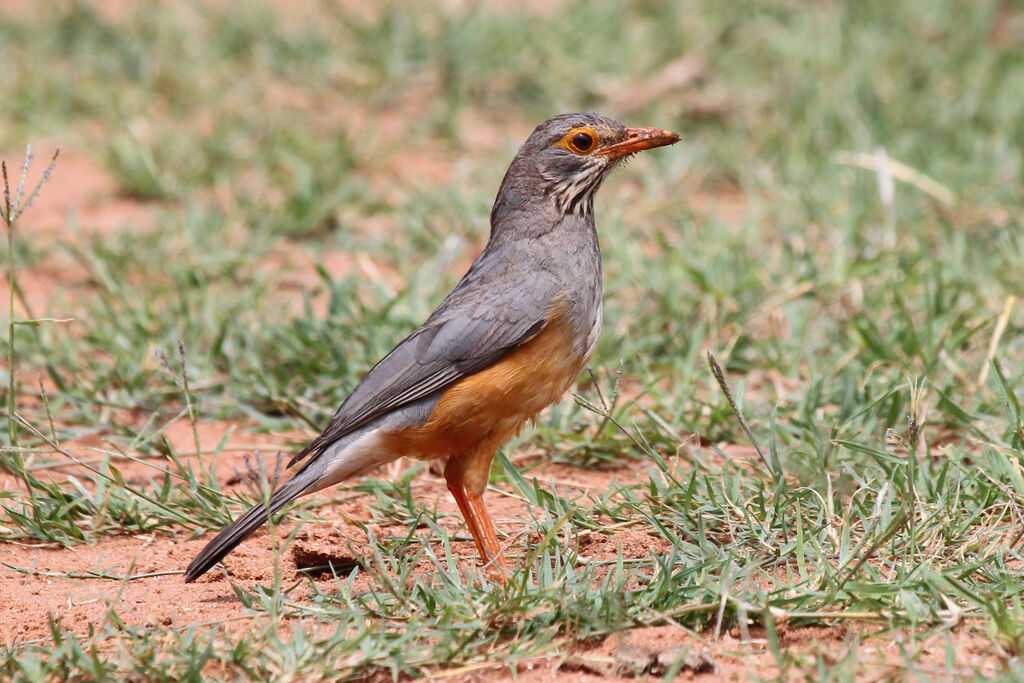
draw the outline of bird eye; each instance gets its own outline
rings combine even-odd
[[[579,155],[588,154],[598,147],[599,138],[593,129],[589,127],[575,127],[568,131],[563,136],[555,145]]]
[[[573,150],[579,153],[586,153],[594,146],[594,139],[592,135],[586,132],[577,132],[570,138],[570,144]]]

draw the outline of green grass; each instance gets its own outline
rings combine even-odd
[[[489,203],[523,131],[558,111],[587,109],[681,132],[684,143],[646,155],[608,181],[596,203],[606,267],[606,331],[576,400],[553,408],[506,452],[528,442],[552,459],[597,469],[628,461],[643,481],[571,498],[540,476],[496,464],[493,481],[531,503],[530,550],[523,569],[504,587],[452,557],[449,534],[408,482],[362,482],[378,519],[432,528],[447,550],[443,557],[417,535],[377,539],[355,574],[370,576],[370,593],[342,574],[329,592],[305,579],[234,588],[254,626],[240,635],[224,623],[187,628],[123,626],[114,605],[92,633],[76,636],[56,622],[47,642],[4,645],[0,668],[12,680],[260,678],[425,675],[480,663],[571,659],[581,643],[639,626],[672,623],[713,638],[720,629],[761,626],[780,677],[854,679],[874,669],[855,640],[834,654],[780,647],[777,625],[850,623],[902,633],[899,675],[942,678],[918,652],[925,637],[967,627],[1000,655],[1005,679],[1021,676],[1024,464],[1024,304],[1015,299],[1002,329],[999,316],[1024,289],[1024,13],[1011,2],[848,2],[804,8],[787,3],[623,2],[569,2],[544,15],[387,2],[370,17],[327,2],[284,20],[258,1],[214,10],[197,3],[129,13],[115,22],[82,3],[40,8],[0,20],[0,150],[48,140],[101,162],[124,194],[150,207],[153,224],[85,238],[44,238],[15,228],[11,257],[22,271],[62,258],[88,275],[89,286],[74,294],[74,324],[15,325],[16,398],[25,399],[0,464],[32,489],[0,493],[0,540],[75,545],[130,532],[186,534],[218,527],[262,491],[223,488],[211,468],[219,449],[195,458],[174,452],[162,432],[171,421],[245,418],[267,431],[321,424],[362,374],[436,305],[486,236]],[[275,261],[282,252],[362,256],[397,280],[322,267],[300,286],[326,293],[326,313],[282,288],[298,275]],[[577,558],[579,534],[603,534],[613,524],[668,541],[668,554],[590,564]],[[874,171],[841,163],[844,154],[879,150],[953,192],[952,204],[897,178],[891,203],[882,200]],[[779,459],[785,476],[776,480],[757,462],[695,445],[748,442],[704,360],[712,349],[761,448]],[[705,63],[699,80],[636,103],[615,97],[686,54]],[[45,476],[47,465],[68,462],[59,445],[97,431],[106,441],[71,481]],[[441,154],[451,178],[395,176],[404,157]],[[125,457],[153,465],[148,482],[123,480]],[[399,139],[367,134],[395,120],[408,125]],[[431,577],[408,578],[423,559],[436,567]]]

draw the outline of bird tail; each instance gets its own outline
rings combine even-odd
[[[258,504],[246,512],[212,539],[187,567],[184,574],[184,581],[188,583],[192,582],[211,568],[228,554],[240,543],[266,522],[271,515],[275,514],[288,503],[309,489],[310,481],[300,473],[277,489],[273,494],[268,504]]]

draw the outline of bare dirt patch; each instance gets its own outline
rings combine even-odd
[[[262,529],[227,557],[224,569],[215,569],[193,584],[183,584],[180,572],[211,536],[190,539],[187,533],[126,535],[72,548],[9,542],[0,544],[0,592],[6,599],[0,618],[0,641],[9,644],[48,639],[50,618],[79,635],[104,622],[112,610],[129,626],[184,628],[198,624],[250,618],[227,581],[228,577],[243,589],[273,583],[276,571],[287,585],[301,579],[299,570],[316,570],[308,575],[321,592],[334,592],[335,575],[343,577],[373,552],[373,546],[400,542],[411,533],[426,540],[437,557],[444,561],[445,550],[428,529],[377,521],[371,497],[336,488],[328,505],[316,508],[321,521],[303,524],[286,548],[294,524],[290,519],[272,530]],[[698,633],[676,626],[641,627],[582,645],[570,655],[518,664],[515,680],[538,681],[656,680],[677,665],[685,679],[735,681],[776,676],[778,667],[762,628]],[[886,632],[880,624],[839,622],[829,626],[779,625],[779,647],[801,659],[821,657],[834,663],[854,647],[882,677],[899,669],[902,635]],[[951,631],[939,633],[927,641],[917,657],[922,667],[939,675],[944,669],[944,638],[953,638],[959,648],[958,671],[995,672],[1002,661],[978,625],[966,623]],[[452,550],[462,567],[477,565],[477,552],[440,476],[427,470],[413,482],[413,493],[420,504],[438,507],[438,523],[453,537]],[[581,533],[575,539],[582,562],[669,553],[668,543],[635,529],[624,528],[605,533]],[[599,471],[551,463],[530,471],[530,475],[553,483],[565,495],[575,486],[580,492],[638,476],[633,468]],[[518,498],[492,489],[487,502],[514,562],[533,540],[520,533],[530,507]],[[512,681],[510,668],[498,665],[473,668],[467,673],[452,672],[455,680]],[[241,454],[224,455],[217,469],[228,481],[241,461]],[[413,576],[426,579],[437,570],[426,558],[419,560]],[[182,446],[191,439],[191,426],[185,422],[170,432]],[[355,590],[370,590],[369,576],[365,572],[356,577]],[[218,429],[202,430],[204,440],[216,438]],[[307,600],[300,592],[293,592],[290,599]]]
[[[103,539],[93,544],[64,549],[51,545],[7,542],[0,545],[0,594],[7,596],[6,608],[0,616],[0,642],[12,643],[48,637],[48,616],[60,619],[64,627],[82,635],[114,608],[127,625],[182,625],[242,615],[243,609],[225,582],[225,572],[217,568],[191,586],[182,583],[180,572],[212,535],[190,540],[185,532],[174,534],[133,535]],[[266,584],[274,580],[275,566],[290,583],[298,577],[297,570],[333,564],[336,573],[352,569],[372,545],[406,537],[410,530],[404,526],[373,522],[372,500],[365,496],[347,496],[317,510],[325,521],[303,525],[287,552],[278,552],[295,526],[289,521],[272,532],[262,529],[225,559],[225,567],[232,580],[244,585]],[[451,547],[461,563],[477,563],[477,552],[442,478],[426,471],[414,484],[415,497],[427,505],[437,504],[440,525],[447,529],[455,540]],[[518,498],[491,492],[487,500],[498,528],[513,545],[513,556],[522,550],[515,547],[527,541],[519,532],[529,507]],[[579,547],[602,558],[622,548],[627,557],[641,557],[652,552],[649,536],[626,529],[610,537],[584,536]],[[227,484],[240,463],[241,455],[229,455],[216,468]],[[315,578],[327,592],[334,579],[327,570]],[[422,560],[416,574],[433,572],[432,563]],[[142,577],[125,582],[93,575]],[[446,555],[441,543],[431,543],[437,557]],[[428,528],[412,530],[417,535],[431,535]],[[566,466],[555,466],[555,472],[564,477]],[[613,473],[603,474],[609,482]]]
[[[82,313],[75,301],[94,288],[92,273],[66,250],[54,247],[58,243],[76,245],[96,235],[106,235],[118,231],[147,229],[153,225],[152,205],[123,197],[118,183],[100,164],[79,149],[63,148],[58,158],[57,166],[33,203],[16,219],[14,240],[26,242],[32,251],[45,251],[45,257],[27,264],[16,264],[16,281],[15,314],[21,319],[47,318],[49,324],[64,324],[63,332],[75,331],[74,318]],[[35,158],[30,167],[25,184],[26,193],[35,186],[46,170],[49,159],[57,145],[48,143],[34,147]],[[21,166],[25,153],[23,149],[0,153],[15,186],[20,182]],[[0,279],[0,301],[7,301],[10,289],[6,276]]]
[[[478,666],[473,673],[445,677],[458,681],[469,681],[545,683],[559,681],[660,681],[669,669],[678,671],[678,680],[719,681],[777,680],[781,672],[762,631],[755,630],[750,639],[743,640],[732,634],[698,633],[673,625],[636,628],[624,633],[611,635],[581,646],[570,656],[518,663],[514,676],[509,668],[498,664]],[[897,680],[905,664],[900,658],[902,644],[909,635],[907,631],[890,632],[877,625],[838,625],[825,626],[779,627],[780,645],[785,654],[806,667],[819,658],[828,669],[854,649],[868,663],[866,680]],[[1002,656],[993,650],[977,623],[928,636],[917,648],[917,670],[927,680],[955,680],[995,674],[1001,666]],[[944,660],[946,638],[954,643],[960,655],[951,669]],[[808,668],[788,671],[795,680],[803,680]]]
[[[20,217],[17,224],[22,235],[35,239],[60,237],[67,239],[75,239],[93,233],[105,234],[129,226],[151,225],[150,205],[120,195],[120,185],[101,164],[81,150],[63,146],[58,157],[56,167],[31,208]],[[45,171],[49,161],[58,144],[49,142],[32,147],[35,157],[27,177],[26,188],[34,187]],[[7,162],[9,173],[16,173],[19,179],[25,149],[4,151],[0,157]]]

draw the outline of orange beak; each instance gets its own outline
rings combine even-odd
[[[676,143],[681,139],[679,135],[670,131],[653,127],[645,127],[643,128],[626,128],[626,139],[597,151],[596,155],[606,155],[616,159],[645,150]]]

